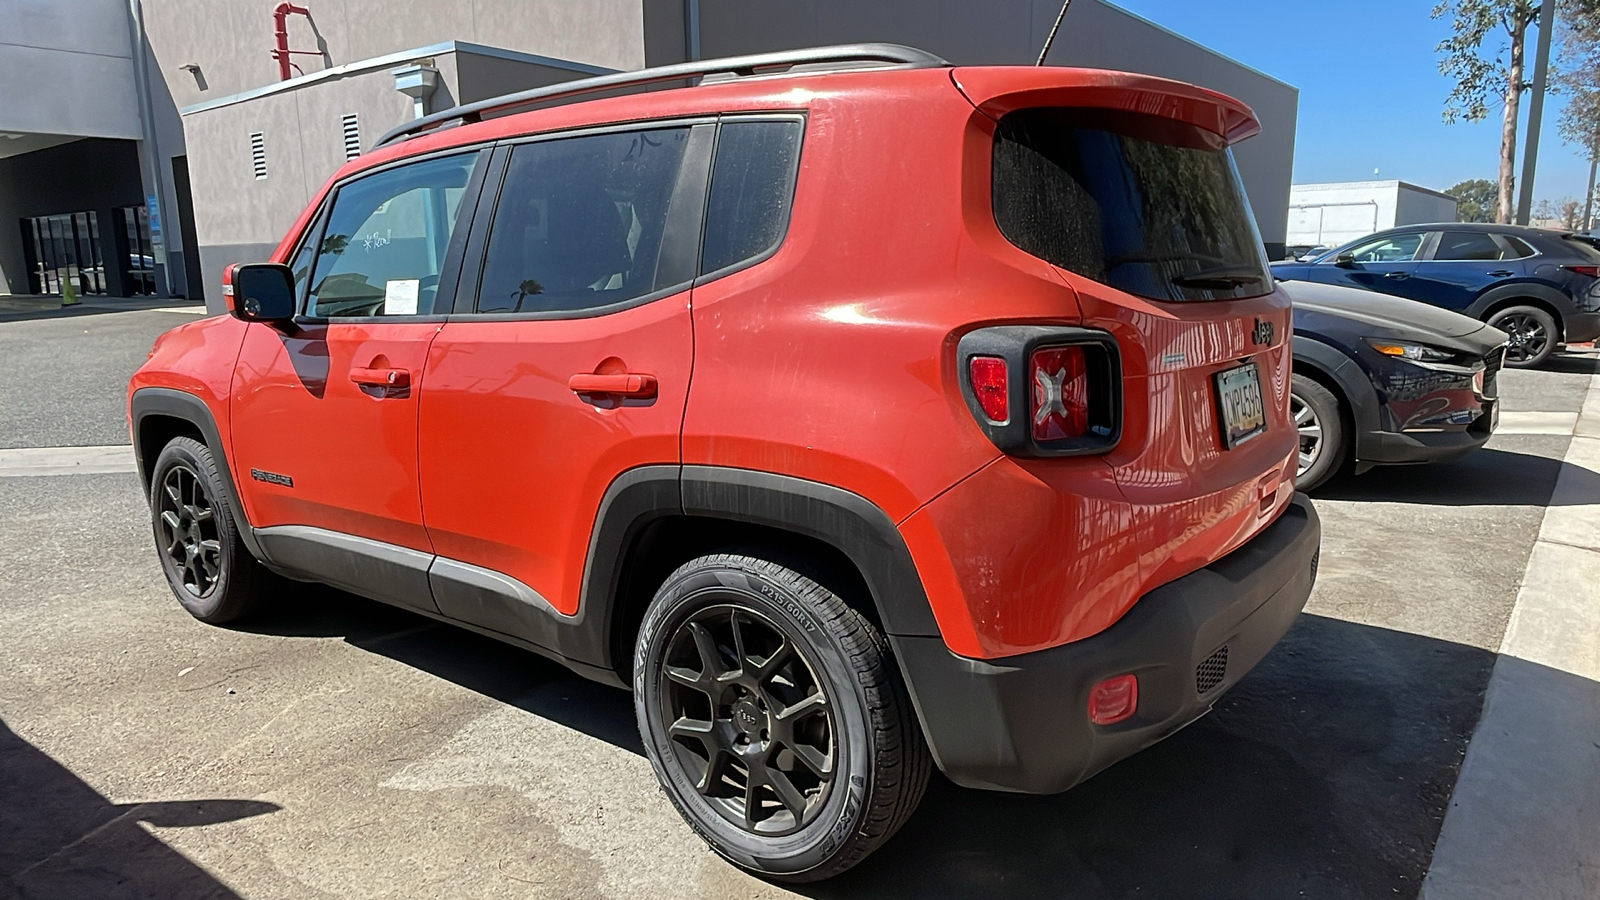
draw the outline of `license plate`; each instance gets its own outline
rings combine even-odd
[[[1225,448],[1231,449],[1257,436],[1266,430],[1266,418],[1260,383],[1258,366],[1253,362],[1218,373],[1214,376],[1222,437]]]

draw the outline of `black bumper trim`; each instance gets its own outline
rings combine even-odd
[[[1263,659],[1293,624],[1310,595],[1320,543],[1320,521],[1308,498],[1298,493],[1290,507],[1262,533],[1218,562],[1145,594],[1113,627],[1082,641],[1018,656],[987,661],[955,656],[939,638],[891,636],[934,757],[947,776],[962,786],[1042,794],[1060,792],[1169,735],[1208,711],[1213,703]],[[1087,719],[1088,692],[1099,680],[1128,672],[1139,676],[1139,709],[1132,719],[1107,727],[1093,726]],[[1196,667],[1227,646],[1226,670],[1220,683],[1202,695],[1196,693]]]

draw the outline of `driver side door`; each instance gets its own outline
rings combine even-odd
[[[274,563],[371,597],[434,611],[425,576],[433,549],[422,523],[417,460],[418,398],[428,352],[445,319],[448,303],[434,304],[442,285],[452,298],[465,229],[456,222],[480,183],[486,154],[472,150],[384,168],[342,184],[301,245],[292,266],[303,289],[302,312],[290,330],[252,324],[243,343],[232,393],[232,447],[244,502],[261,547]]]
[[[1415,287],[1412,282],[1417,270],[1416,262],[1428,233],[1420,231],[1386,235],[1328,255],[1311,268],[1309,275],[1312,281],[1373,291],[1411,298]],[[1354,258],[1341,264],[1337,260],[1344,256]]]

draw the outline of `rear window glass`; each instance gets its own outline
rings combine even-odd
[[[708,201],[700,273],[712,273],[760,255],[777,244],[786,229],[793,195],[802,128],[801,121],[727,121],[721,126]]]
[[[1048,108],[1018,111],[1002,118],[997,130],[993,164],[993,211],[1000,231],[1016,246],[1067,270],[1133,294],[1158,300],[1201,301],[1259,296],[1273,290],[1263,248],[1230,152],[1220,137],[1195,127],[1156,116],[1107,110]]]

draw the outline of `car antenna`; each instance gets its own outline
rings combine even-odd
[[[1037,59],[1036,66],[1043,66],[1047,55],[1050,49],[1063,21],[1071,0],[1064,0],[1060,11]]]

